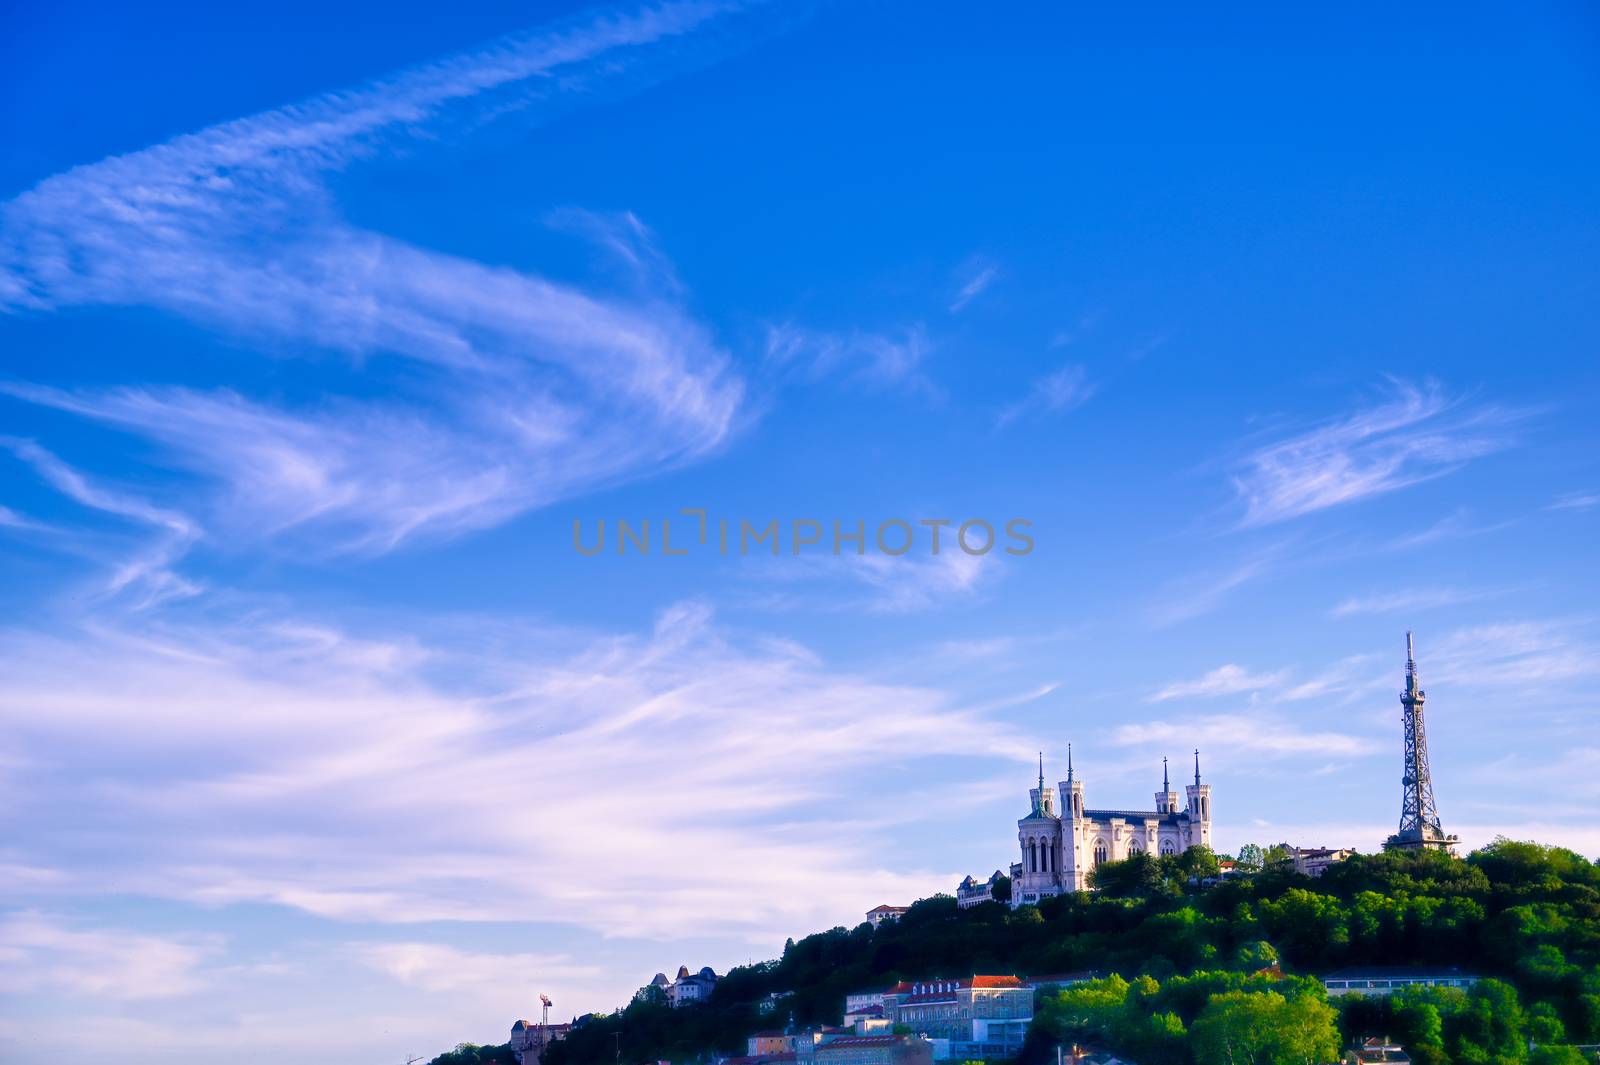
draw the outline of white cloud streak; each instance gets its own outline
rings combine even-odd
[[[612,935],[673,936],[712,926],[765,943],[857,913],[864,897],[918,897],[942,880],[885,869],[875,857],[873,827],[844,831],[836,814],[845,794],[907,760],[945,755],[1020,761],[1030,746],[981,711],[960,708],[936,692],[831,674],[806,651],[784,642],[733,643],[698,605],[686,604],[664,614],[650,635],[597,638],[556,630],[521,632],[475,626],[427,644],[355,638],[327,628],[287,622],[241,630],[145,625],[138,638],[115,629],[59,640],[12,632],[0,640],[0,708],[24,756],[49,751],[54,762],[31,770],[28,793],[52,796],[17,860],[74,874],[61,893],[121,891],[212,905],[265,901],[340,920],[525,920],[531,915]],[[635,877],[596,875],[597,861],[649,872],[650,891],[639,891]]]
[[[162,937],[116,929],[88,929],[71,926],[47,914],[25,911],[0,917],[0,992],[15,993],[43,990],[117,1001],[137,1001],[178,996],[204,988],[199,970],[206,959],[221,947],[216,940]]]
[[[1279,757],[1311,754],[1332,757],[1357,757],[1379,750],[1379,745],[1369,738],[1322,729],[1307,729],[1268,715],[1239,713],[1211,715],[1120,726],[1111,733],[1112,742],[1124,746],[1188,744],[1203,749],[1225,751],[1228,758],[1236,762],[1241,755],[1255,754]]]
[[[642,225],[607,242],[630,249],[653,283],[630,296],[604,295],[428,249],[351,226],[340,218],[324,179],[426,128],[451,130],[652,64],[669,45],[734,9],[729,4],[664,4],[515,38],[344,91],[232,122],[52,177],[0,208],[0,311],[48,311],[87,305],[148,305],[285,352],[398,355],[409,368],[366,359],[363,373],[388,374],[410,400],[395,405],[354,396],[289,407],[224,392],[139,388],[55,392],[12,384],[10,394],[107,422],[165,444],[178,466],[218,479],[223,523],[234,529],[318,529],[318,541],[350,550],[381,552],[414,536],[451,535],[579,491],[696,459],[718,446],[734,428],[744,390],[727,356],[685,311]]]
[[[1085,367],[1073,364],[1065,366],[1034,381],[1027,395],[1021,400],[1003,410],[996,420],[996,429],[1003,429],[1028,414],[1037,412],[1058,413],[1073,410],[1087,402],[1097,392],[1097,386],[1089,381]]]
[[[569,985],[580,980],[593,982],[600,974],[599,966],[578,964],[569,956],[561,954],[467,952],[445,944],[406,941],[400,942],[351,944],[350,951],[361,963],[405,985],[433,993],[460,991],[495,991],[525,983],[533,973],[551,984]]]
[[[1557,510],[1587,510],[1600,505],[1600,493],[1579,491],[1564,494],[1551,503],[1546,509]]]
[[[1406,589],[1366,596],[1349,597],[1338,604],[1330,611],[1330,616],[1340,618],[1363,614],[1380,614],[1432,610],[1481,600],[1502,594],[1503,590],[1489,589],[1465,589],[1443,587],[1439,588]]]
[[[866,387],[899,387],[936,395],[936,391],[922,371],[922,365],[932,347],[920,322],[897,334],[861,330],[839,333],[816,330],[785,322],[768,326],[765,347],[765,361],[772,370],[812,382],[832,377]]]
[[[185,598],[199,593],[201,586],[179,575],[172,567],[202,535],[200,528],[185,515],[147,502],[139,497],[103,487],[33,441],[0,436],[0,444],[34,469],[47,483],[78,504],[155,529],[155,535],[131,554],[114,562],[105,592],[112,595],[127,590],[135,593],[137,606],[150,606],[173,599]],[[29,523],[20,527],[38,529],[37,524]]]
[[[1251,692],[1282,684],[1287,675],[1287,671],[1280,671],[1268,674],[1252,674],[1243,667],[1233,664],[1225,664],[1195,680],[1168,684],[1152,696],[1152,701],[1165,701],[1178,698],[1211,697]]]
[[[1255,449],[1245,457],[1233,483],[1244,511],[1240,527],[1261,526],[1377,496],[1449,474],[1471,460],[1503,449],[1511,444],[1509,429],[1517,415],[1491,406],[1472,409],[1446,397],[1436,384],[1417,387],[1396,381],[1392,400]]]
[[[967,264],[961,272],[964,277],[948,309],[950,314],[956,314],[963,310],[970,302],[989,288],[999,275],[999,270],[996,265],[980,257]]]

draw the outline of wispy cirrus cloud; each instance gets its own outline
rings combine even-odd
[[[104,589],[108,595],[129,591],[137,596],[137,605],[146,606],[198,594],[201,586],[179,575],[174,565],[202,535],[200,527],[183,513],[153,504],[134,494],[101,485],[32,440],[0,437],[0,445],[34,469],[44,480],[68,498],[82,506],[122,518],[154,531],[134,549],[109,561],[111,572]],[[45,527],[28,521],[17,527],[37,530]]]
[[[768,588],[756,594],[753,601],[768,610],[797,610],[821,612],[854,611],[891,615],[911,613],[973,603],[1003,576],[1004,564],[991,555],[975,556],[948,546],[948,533],[945,548],[938,554],[883,555],[846,553],[835,556],[749,560],[744,572]]]
[[[919,323],[898,332],[877,332],[866,330],[839,332],[817,330],[786,322],[767,326],[764,360],[775,372],[813,381],[834,377],[872,387],[901,387],[930,394],[938,393],[923,371],[923,364],[932,347],[925,328]]]
[[[1195,680],[1176,682],[1167,685],[1151,696],[1151,700],[1159,702],[1178,698],[1213,697],[1256,691],[1282,684],[1287,676],[1287,671],[1259,674],[1252,673],[1243,667],[1231,663],[1223,665]]]
[[[233,526],[282,530],[330,524],[336,546],[381,551],[416,536],[450,535],[577,491],[697,459],[727,439],[740,409],[744,388],[727,355],[680,304],[680,288],[638,222],[591,235],[631,254],[645,283],[624,294],[595,291],[410,244],[345,222],[326,178],[426,131],[432,143],[507,113],[530,114],[555,97],[653,73],[671,58],[676,43],[731,15],[737,5],[678,2],[600,16],[513,38],[357,87],[232,122],[51,177],[0,208],[0,311],[45,312],[90,305],[152,306],[280,353],[332,350],[359,359],[363,375],[384,380],[399,401],[375,400],[370,387],[299,406],[227,393],[131,387],[63,392],[12,384],[10,394],[96,418],[161,442],[180,466],[215,478]]]
[[[1098,386],[1088,380],[1087,370],[1084,366],[1075,364],[1065,366],[1034,381],[1025,397],[1002,411],[996,421],[996,429],[1002,429],[1031,413],[1058,413],[1074,409],[1086,402],[1096,393]]]
[[[1188,621],[1218,609],[1233,591],[1271,572],[1277,563],[1277,558],[1283,549],[1281,545],[1259,553],[1223,571],[1204,572],[1183,578],[1168,585],[1157,602],[1147,608],[1146,615],[1155,627],[1164,627]]]
[[[959,282],[956,293],[948,308],[950,314],[957,314],[992,285],[999,275],[999,267],[981,255],[968,261],[958,272]]]
[[[100,998],[116,1001],[142,1001],[178,996],[205,988],[201,966],[222,947],[213,937],[168,937],[111,929],[78,926],[41,912],[23,911],[0,917],[0,992],[16,993],[40,990],[60,991],[87,999]]]
[[[1353,596],[1340,601],[1330,612],[1330,616],[1340,618],[1363,614],[1380,614],[1430,610],[1488,599],[1505,593],[1511,589],[1472,589],[1445,587],[1404,589],[1365,596]]]
[[[1331,730],[1303,727],[1274,715],[1237,713],[1210,715],[1166,721],[1156,721],[1120,726],[1111,733],[1112,742],[1122,746],[1186,744],[1215,752],[1223,752],[1224,757],[1236,762],[1241,754],[1258,754],[1285,757],[1310,754],[1334,757],[1354,757],[1378,751],[1381,746],[1371,738]]]
[[[1585,510],[1600,506],[1600,493],[1585,491],[1578,491],[1563,494],[1545,508],[1555,510]]]
[[[1432,381],[1420,387],[1396,381],[1391,398],[1375,406],[1255,448],[1244,457],[1233,482],[1244,511],[1240,527],[1262,526],[1388,493],[1449,474],[1471,460],[1504,449],[1512,443],[1512,426],[1521,414],[1492,406],[1473,406],[1449,397]]]
[[[1418,635],[1418,655],[1425,672],[1452,677],[1452,683],[1486,686],[1519,685],[1544,685],[1600,675],[1600,641],[1592,635],[1590,620],[1521,620],[1469,626],[1449,631],[1435,642]]]
[[[521,983],[536,973],[541,980],[568,985],[578,980],[595,982],[601,971],[598,966],[582,964],[565,954],[467,952],[446,944],[412,941],[351,944],[349,950],[361,963],[403,984],[433,993],[460,991],[492,991]]]
[[[23,760],[27,795],[51,797],[49,810],[30,806],[36,829],[13,841],[18,864],[64,871],[63,896],[113,882],[123,891],[208,905],[271,903],[331,919],[387,922],[526,920],[530,915],[614,935],[673,937],[708,927],[769,943],[796,928],[826,926],[857,912],[861,896],[919,897],[942,884],[940,876],[886,870],[875,854],[877,827],[841,832],[837,806],[865,780],[917,759],[947,756],[1017,761],[1031,748],[1001,721],[928,688],[883,683],[833,671],[798,644],[734,635],[696,603],[665,611],[650,632],[607,634],[462,621],[404,641],[286,619],[270,625],[145,620],[135,629],[104,625],[58,638],[17,631],[0,633],[0,707]],[[592,875],[598,825],[606,852],[651,871],[652,891]],[[773,736],[783,736],[784,773],[772,775]],[[694,795],[693,803],[651,801],[662,795]],[[538,811],[538,818],[506,817],[506,810]],[[110,833],[117,847],[92,846]]]

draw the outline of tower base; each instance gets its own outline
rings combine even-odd
[[[1385,850],[1438,850],[1456,857],[1459,837],[1452,835],[1423,834],[1411,832],[1388,836],[1383,845]]]

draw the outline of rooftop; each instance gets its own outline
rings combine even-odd
[[[1478,979],[1477,974],[1467,973],[1455,967],[1431,966],[1360,966],[1340,969],[1323,975],[1321,980],[1380,979]]]
[[[887,993],[906,997],[911,1000],[925,1001],[934,996],[952,995],[958,991],[975,990],[1019,989],[1031,986],[1014,975],[975,975],[969,978],[903,982],[890,989]]]

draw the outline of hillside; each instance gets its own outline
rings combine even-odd
[[[1013,911],[995,902],[962,912],[949,897],[922,900],[898,922],[834,929],[789,942],[778,960],[731,970],[706,1005],[674,1011],[647,999],[592,1020],[549,1051],[544,1065],[610,1065],[617,1060],[686,1062],[741,1050],[746,1034],[763,1028],[838,1022],[844,994],[898,981],[999,972],[1033,976],[1091,969],[1116,976],[1041,1000],[1021,1065],[1053,1061],[1056,1042],[1081,1038],[1134,1054],[1142,1065],[1220,1060],[1220,1045],[1239,1062],[1311,1061],[1356,1035],[1392,1033],[1406,1039],[1421,1065],[1508,1065],[1583,1060],[1549,1047],[1530,1057],[1527,1043],[1600,1042],[1600,867],[1570,851],[1502,840],[1464,859],[1426,853],[1356,856],[1316,880],[1273,869],[1199,889],[1188,882],[1185,862],[1145,857],[1100,868],[1101,892],[1062,897]],[[1366,964],[1439,964],[1491,977],[1468,993],[1438,990],[1396,996],[1392,1002],[1325,1001],[1320,983],[1295,976]],[[777,1013],[762,1013],[758,1003],[774,992],[790,992]],[[481,1060],[476,1051],[437,1064]]]

